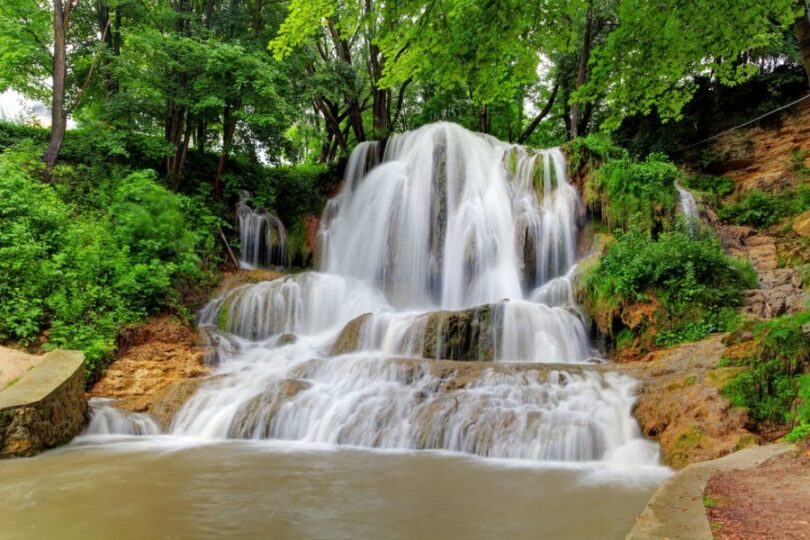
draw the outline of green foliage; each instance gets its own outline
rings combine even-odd
[[[624,0],[619,2],[618,17],[620,24],[594,53],[592,78],[578,94],[579,99],[594,99],[602,95],[611,112],[603,123],[606,128],[617,128],[623,116],[634,113],[649,114],[655,111],[663,119],[679,119],[683,108],[697,90],[696,75],[708,72],[721,84],[730,86],[742,83],[759,70],[755,61],[733,61],[745,51],[769,49],[781,43],[784,29],[792,25],[799,11],[799,4],[794,0],[739,0],[732,3],[703,0],[684,3],[676,9],[662,9],[661,4],[647,0]]]
[[[759,191],[753,191],[747,194],[745,198],[739,202],[719,207],[718,214],[724,221],[752,226],[758,228],[767,228],[775,224],[783,218],[801,213],[810,209],[810,186],[801,185],[796,192],[786,191],[775,194]]]
[[[799,377],[797,395],[799,402],[796,407],[795,420],[795,427],[785,438],[790,442],[798,442],[810,437],[810,374],[805,374]]]
[[[648,233],[634,229],[617,237],[597,264],[586,272],[583,282],[587,307],[591,311],[618,315],[623,310],[640,303],[655,302],[661,303],[654,315],[657,345],[667,345],[700,339],[711,332],[727,330],[737,322],[733,307],[740,304],[742,290],[756,283],[755,275],[750,266],[725,254],[716,237],[706,231],[701,231],[694,237],[685,231],[677,230],[663,233],[654,241]],[[631,343],[624,325],[609,330],[617,332],[616,344]],[[647,329],[638,327],[630,329],[638,336]]]
[[[625,158],[628,158],[627,152],[622,148],[616,145],[608,134],[604,133],[593,133],[583,137],[579,137],[571,141],[565,145],[565,149],[569,162],[570,168],[575,171],[580,170],[587,162],[593,166],[606,161]]]
[[[206,271],[198,255],[203,253],[209,263],[213,262],[211,227],[215,219],[190,198],[172,193],[157,182],[154,171],[137,171],[118,179],[101,182],[111,190],[109,205],[97,205],[99,199],[84,201],[85,207],[62,200],[59,187],[42,184],[38,177],[37,148],[27,145],[6,151],[0,158],[0,341],[15,340],[28,345],[44,339],[46,348],[60,347],[81,349],[86,354],[89,379],[96,378],[114,350],[119,329],[124,325],[139,321],[147,314],[166,309],[182,312],[180,292],[191,284],[206,279]]]
[[[775,196],[769,193],[758,191],[753,191],[747,195],[745,199],[738,203],[728,205],[720,208],[719,213],[721,219],[741,224],[750,225],[759,228],[766,228],[777,222],[783,213],[779,199]]]
[[[679,169],[664,156],[659,154],[651,154],[645,161],[637,162],[626,156],[606,161],[595,173],[590,175],[586,193],[587,202],[594,212],[601,216],[602,221],[612,230],[619,229],[628,230],[633,226],[648,230],[661,230],[667,221],[671,221],[674,217],[678,199],[675,182],[680,176]]]
[[[802,327],[810,322],[810,312],[803,312],[798,314],[780,317],[756,324],[753,329],[755,341],[749,354],[731,363],[748,368],[729,383],[723,390],[735,406],[746,407],[756,422],[790,423],[795,419],[800,425],[807,422],[810,416],[807,398],[810,394],[810,383],[804,373],[810,366],[810,338],[804,334]],[[804,401],[798,410],[793,410],[797,395]]]
[[[683,181],[684,185],[692,192],[698,192],[715,208],[719,207],[723,197],[730,195],[734,190],[734,183],[730,178],[723,176],[701,175],[692,175],[684,177]]]

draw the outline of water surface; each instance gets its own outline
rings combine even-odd
[[[660,467],[607,465],[599,463],[569,465],[512,460],[495,460],[442,452],[397,452],[267,441],[229,441],[202,445],[196,440],[173,437],[125,437],[85,441],[29,459],[0,462],[0,534],[1,538],[125,539],[168,538],[379,539],[539,539],[623,538],[657,485],[668,472]]]

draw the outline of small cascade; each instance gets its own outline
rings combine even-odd
[[[91,412],[90,422],[82,435],[88,436],[109,435],[113,434],[126,435],[156,435],[161,433],[161,429],[155,420],[147,414],[141,413],[131,413],[115,408],[112,404],[114,400],[99,398],[94,398],[89,401]]]
[[[657,462],[656,446],[642,439],[631,415],[635,381],[597,369],[585,319],[576,303],[572,282],[576,264],[576,239],[583,208],[575,188],[568,182],[566,160],[559,149],[536,150],[510,145],[446,122],[390,137],[381,160],[378,143],[359,144],[349,160],[341,191],[327,204],[322,220],[320,269],[272,281],[238,287],[213,300],[201,313],[201,321],[216,350],[218,376],[202,386],[173,419],[172,434],[209,438],[269,438],[388,448],[445,449],[488,457],[575,461],[618,461],[647,464]]]
[[[262,208],[254,210],[250,205],[251,197],[249,193],[243,191],[236,208],[237,227],[239,231],[241,248],[240,266],[246,269],[265,268],[287,266],[286,243],[286,231],[282,222],[274,215]]]
[[[694,229],[699,219],[697,209],[697,204],[694,195],[676,182],[675,186],[679,195],[679,210],[683,217],[690,231]]]

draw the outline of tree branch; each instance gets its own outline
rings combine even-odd
[[[66,114],[70,114],[79,104],[82,97],[91,79],[95,68],[106,43],[106,36],[110,26],[111,19],[108,18],[100,40],[98,48],[94,56],[83,84],[79,92],[74,99],[69,107],[66,108]]]
[[[559,87],[559,82],[555,82],[555,83],[548,101],[540,112],[532,121],[517,139],[517,144],[523,144],[537,127],[543,119],[547,116],[554,104]]]

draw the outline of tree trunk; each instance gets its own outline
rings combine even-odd
[[[591,39],[591,29],[593,16],[592,3],[589,1],[586,18],[581,55],[579,61],[575,90],[578,89],[585,83],[590,53]],[[573,102],[571,112],[571,138],[575,138],[580,135],[580,107],[578,102]]]
[[[349,112],[348,117],[358,143],[366,140],[365,134],[362,121],[362,113],[359,101],[355,94],[344,95],[344,99]],[[333,21],[329,20],[327,26],[329,33],[338,56],[347,66],[352,66],[351,50],[349,44],[341,35]]]
[[[202,154],[204,154],[206,149],[206,138],[207,128],[205,119],[200,119],[197,124],[196,129],[195,139],[197,150]]]
[[[264,0],[257,0],[254,9],[252,24],[253,33],[258,36],[261,30],[262,18],[261,16],[264,3]]]
[[[802,15],[795,20],[794,26],[795,32],[797,36],[799,47],[808,81],[810,83],[810,7],[807,6],[807,2],[800,2],[804,4]]]
[[[214,192],[217,196],[221,196],[222,190],[221,179],[226,167],[227,161],[232,144],[237,122],[237,119],[234,113],[241,105],[238,100],[225,106],[223,117],[223,146],[215,176],[214,183]]]
[[[481,105],[479,109],[479,131],[486,134],[489,133],[488,109],[487,105]]]
[[[376,44],[372,43],[369,45],[370,55],[370,60],[373,107],[373,119],[374,139],[381,140],[389,135],[391,129],[390,91],[387,89],[381,89],[378,84],[383,75],[384,64],[385,60]]]
[[[186,125],[178,163],[174,175],[174,188],[176,191],[179,187],[184,175],[184,168],[190,142],[191,136],[193,130],[192,115],[189,113],[186,120]]]
[[[70,12],[72,5],[72,0],[68,0],[68,4],[64,6],[62,0],[53,0],[54,12],[54,26],[53,85],[51,119],[51,135],[48,147],[44,157],[46,168],[44,174],[46,180],[50,181],[65,136],[67,117],[65,106],[65,87],[67,63],[66,36]]]

